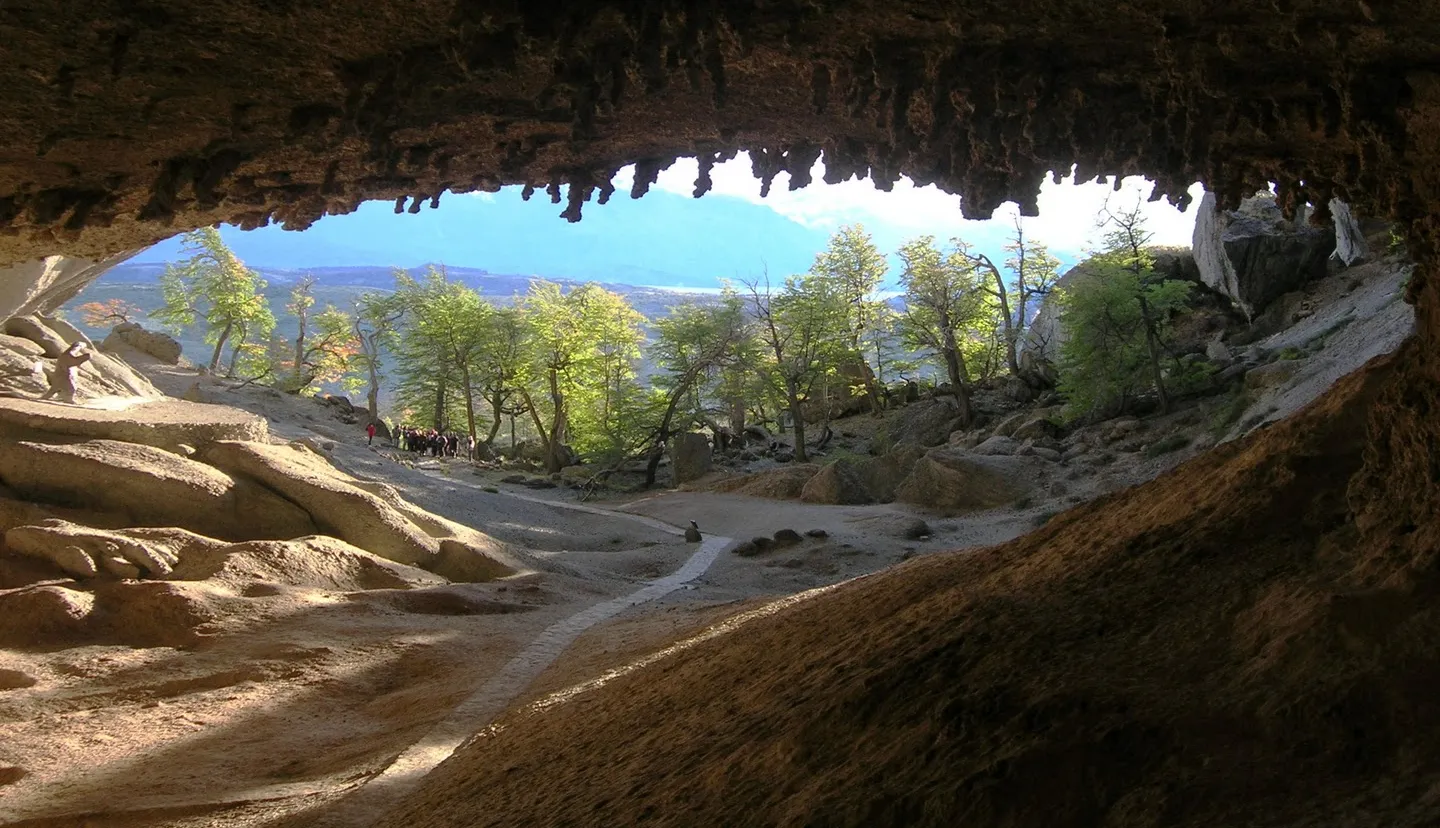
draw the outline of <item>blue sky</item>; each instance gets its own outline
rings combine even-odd
[[[608,205],[587,204],[583,221],[573,226],[557,216],[564,205],[552,205],[542,191],[523,203],[514,187],[500,193],[446,194],[438,209],[394,215],[392,202],[371,202],[350,215],[324,217],[310,230],[294,234],[275,226],[244,232],[226,227],[223,234],[246,262],[261,267],[301,268],[337,265],[415,266],[434,261],[510,274],[585,279],[671,287],[709,288],[722,279],[751,278],[767,269],[773,279],[805,270],[830,233],[845,223],[863,223],[888,255],[909,238],[931,234],[942,242],[959,235],[997,259],[1019,213],[1014,204],[1004,205],[990,221],[964,221],[957,197],[901,179],[890,193],[878,191],[868,179],[825,185],[819,164],[809,187],[790,192],[786,173],[777,178],[768,197],[762,199],[746,155],[712,170],[713,190],[699,201],[691,198],[698,167],[693,159],[681,159],[660,175],[650,195],[634,203],[627,196],[634,171],[622,170],[616,181],[617,192]],[[1118,194],[1109,184],[1046,181],[1039,196],[1040,216],[1023,220],[1027,236],[1045,242],[1068,266],[1100,241],[1095,219],[1107,202],[1127,207],[1140,201],[1156,244],[1190,245],[1194,209],[1183,214],[1165,202],[1145,203],[1151,185],[1135,176],[1124,181]],[[139,256],[137,261],[166,261],[179,257],[178,240],[170,240]]]

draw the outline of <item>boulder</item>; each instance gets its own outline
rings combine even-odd
[[[1006,456],[1015,454],[1020,446],[1019,441],[1013,438],[996,435],[985,440],[969,451],[974,454],[985,456]]]
[[[315,533],[317,528],[307,512],[252,482],[235,480],[210,466],[153,447],[107,440],[94,440],[57,446],[27,441],[0,441],[0,483],[27,499],[63,505],[83,504],[84,508],[125,516],[129,526],[175,526],[223,540],[289,539]]]
[[[1261,391],[1281,387],[1297,374],[1304,362],[1303,360],[1279,360],[1269,364],[1255,367],[1248,371],[1245,375],[1245,388],[1250,391]]]
[[[94,350],[94,343],[88,335],[62,317],[42,314],[34,315],[38,321],[61,338],[65,343],[67,347],[76,342],[84,342]]]
[[[862,461],[847,458],[836,461],[824,467],[806,482],[800,492],[802,502],[835,505],[859,505],[873,502],[873,498],[866,484]]]
[[[910,474],[917,460],[925,454],[925,449],[912,444],[904,444],[879,457],[861,458],[842,458],[823,468],[806,483],[800,494],[801,501],[820,504],[839,505],[852,505],[893,502],[897,488]]]
[[[1010,432],[1009,436],[1016,440],[1022,441],[1054,436],[1060,430],[1051,419],[1059,413],[1060,408],[1048,408],[1030,412],[1026,419]]]
[[[670,466],[673,485],[678,485],[698,479],[712,469],[712,451],[708,440],[704,434],[696,433],[675,434],[670,441],[668,449],[671,462]]]
[[[28,438],[38,433],[129,442],[175,451],[184,446],[200,447],[221,440],[263,441],[269,437],[265,419],[230,407],[200,404],[167,398],[144,402],[117,410],[97,409],[57,405],[31,400],[0,398],[0,437]]]
[[[820,469],[817,465],[808,463],[763,470],[752,474],[738,476],[721,481],[713,485],[712,490],[742,495],[775,499],[792,499],[800,497],[805,485]]]
[[[917,462],[912,473],[897,490],[897,500],[948,514],[956,514],[993,508],[1012,502],[1025,493],[1026,488],[1017,482],[1020,469],[1013,460],[1005,464],[1006,458],[983,458],[952,450],[943,449],[930,452]]]
[[[210,445],[200,453],[204,461],[236,478],[253,480],[277,492],[309,513],[322,531],[386,559],[431,570],[439,562],[439,541],[421,529],[396,507],[356,485],[322,458],[305,448],[293,445],[279,446],[237,441],[222,441]]]
[[[50,329],[33,315],[11,317],[4,322],[3,331],[6,335],[24,338],[39,345],[45,357],[51,359],[59,357],[69,345],[65,339]]]
[[[1276,298],[1326,274],[1326,261],[1337,245],[1334,231],[1286,220],[1270,194],[1259,194],[1242,202],[1238,211],[1219,211],[1215,196],[1207,192],[1199,205],[1193,239],[1194,254],[1203,282],[1214,290],[1228,297],[1250,320]]]
[[[881,428],[872,439],[870,447],[871,454],[883,454],[900,445],[908,444],[924,447],[930,447],[944,444],[959,423],[959,410],[951,397],[942,397],[911,405],[903,409]]]
[[[131,322],[124,322],[115,326],[101,344],[101,348],[107,351],[123,353],[127,348],[149,356],[162,363],[170,365],[178,364],[183,349],[178,341],[167,334],[147,330],[138,324]]]

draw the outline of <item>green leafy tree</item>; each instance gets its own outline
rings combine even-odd
[[[518,387],[537,434],[545,448],[546,468],[558,472],[567,462],[574,427],[577,449],[605,448],[604,440],[596,441],[623,411],[627,381],[633,378],[633,367],[643,341],[642,316],[622,297],[591,283],[564,293],[558,285],[535,281],[520,304],[529,334],[527,368]]]
[[[852,350],[848,348],[847,312],[844,295],[834,281],[814,274],[788,277],[779,293],[773,292],[767,280],[762,291],[759,281],[747,283],[750,311],[756,323],[766,356],[757,366],[773,394],[782,399],[791,416],[796,461],[808,462],[805,432],[804,404],[823,384]]]
[[[860,223],[841,227],[830,239],[825,251],[818,254],[811,269],[811,276],[826,280],[842,310],[844,344],[863,361],[874,349],[883,330],[887,308],[877,293],[889,268],[886,260]],[[860,390],[867,395],[874,412],[879,410],[879,398],[874,379],[867,376]]]
[[[402,407],[420,422],[441,431],[462,422],[472,438],[477,433],[474,397],[476,387],[475,368],[483,342],[483,314],[494,311],[475,291],[458,282],[450,281],[443,267],[430,266],[419,279],[402,270],[396,272],[396,299],[405,310],[396,353],[400,378],[399,397]]]
[[[675,432],[685,430],[690,424],[708,421],[706,401],[711,398],[713,382],[726,367],[735,364],[742,352],[741,347],[749,336],[742,300],[734,292],[727,291],[718,305],[683,304],[673,308],[668,317],[654,321],[656,336],[650,350],[651,359],[662,372],[652,382],[661,393],[659,421],[652,438],[657,450],[651,451],[646,469],[646,486],[654,485],[661,456],[659,449]]]
[[[1061,348],[1060,389],[1074,409],[1091,416],[1113,413],[1123,410],[1138,392],[1154,389],[1165,412],[1170,408],[1162,362],[1172,316],[1186,307],[1191,293],[1189,283],[1165,279],[1153,269],[1153,260],[1145,246],[1149,239],[1137,206],[1134,210],[1107,215],[1106,249],[1087,263],[1087,273],[1061,294],[1061,322],[1067,337]]]
[[[313,277],[305,276],[292,289],[288,310],[297,320],[298,326],[292,357],[285,361],[282,384],[286,390],[294,393],[317,390],[320,383],[342,382],[348,373],[352,359],[358,349],[350,316],[329,305],[318,313],[314,313]]]
[[[255,271],[249,269],[224,243],[217,229],[210,226],[184,234],[182,249],[190,257],[180,262],[168,264],[160,280],[163,306],[150,315],[175,331],[201,325],[205,342],[214,347],[207,368],[213,373],[219,373],[227,344],[232,349],[226,374],[232,376],[238,371],[268,373],[267,346],[276,321],[263,292],[266,284]]]
[[[955,249],[947,255],[937,249],[932,236],[923,236],[904,244],[898,253],[905,265],[900,281],[905,290],[906,309],[900,322],[904,341],[915,350],[932,354],[944,367],[946,377],[955,394],[963,426],[973,421],[970,385],[972,378],[971,363],[993,352],[996,339],[994,334],[998,317],[997,309],[971,254],[963,242],[955,239]]]
[[[526,326],[527,317],[517,308],[497,308],[480,319],[480,333],[481,343],[476,364],[476,381],[480,392],[490,408],[492,422],[484,442],[493,444],[505,416],[512,417],[512,441],[513,437],[513,418],[518,412],[514,404],[519,398],[519,382],[525,374],[527,357],[526,344],[529,332]]]

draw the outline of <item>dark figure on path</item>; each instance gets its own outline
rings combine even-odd
[[[376,425],[372,422],[367,425],[366,429],[367,437],[367,445],[373,445],[373,439],[376,432]]]
[[[40,399],[47,400],[58,396],[61,402],[75,403],[76,390],[74,382],[74,372],[78,367],[91,359],[92,355],[84,341],[77,341],[57,358],[54,370],[44,372],[49,384],[49,390]]]
[[[686,529],[684,535],[685,542],[696,543],[701,542],[702,536],[697,524],[692,520]]]

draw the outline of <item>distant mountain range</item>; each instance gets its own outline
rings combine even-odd
[[[292,271],[313,273],[321,283],[340,284],[335,279],[366,279],[348,284],[390,285],[390,267],[414,268],[430,262],[445,263],[454,272],[473,272],[475,279],[513,279],[522,292],[529,277],[654,287],[716,289],[725,280],[755,279],[768,273],[773,281],[808,270],[835,228],[802,224],[766,207],[738,197],[716,194],[695,199],[657,188],[638,201],[618,192],[607,205],[587,204],[582,221],[572,224],[557,216],[561,209],[540,192],[526,202],[515,187],[494,194],[445,195],[439,209],[396,215],[391,202],[367,202],[351,214],[325,217],[303,232],[291,232],[274,225],[247,232],[222,226],[221,234],[241,259],[277,282],[293,279]],[[881,216],[866,224],[880,250],[889,255],[916,232]],[[1008,227],[973,224],[964,229],[972,243],[1000,261]],[[139,265],[183,259],[179,237],[158,244],[131,260]],[[890,287],[898,282],[899,260],[891,254]],[[105,278],[149,273],[131,266]],[[486,287],[487,293],[504,295],[512,291]]]
[[[828,240],[829,231],[796,223],[763,206],[737,198],[714,195],[697,200],[657,189],[638,201],[618,194],[608,205],[588,204],[583,221],[572,224],[558,217],[559,209],[541,193],[526,203],[512,187],[495,194],[447,195],[438,209],[396,216],[391,202],[367,202],[350,215],[326,217],[304,232],[288,232],[275,225],[247,232],[224,226],[221,234],[241,259],[254,268],[277,274],[295,270],[311,272],[321,281],[331,281],[322,271],[357,267],[375,270],[387,285],[390,266],[412,268],[432,261],[474,270],[477,275],[498,274],[682,288],[716,288],[721,279],[754,278],[767,270],[776,277],[806,271]],[[135,257],[134,263],[156,263],[182,259],[180,238],[172,238]]]

